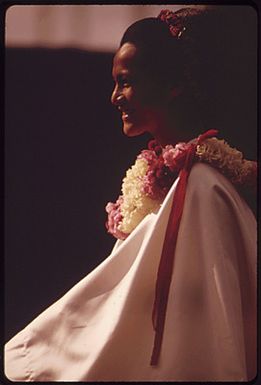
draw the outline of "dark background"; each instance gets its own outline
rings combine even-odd
[[[123,135],[120,115],[110,103],[110,96],[113,86],[111,77],[112,55],[91,53],[79,50],[17,49],[9,47],[6,51],[5,118],[5,338],[8,340],[48,306],[59,298],[99,263],[109,255],[115,239],[107,233],[105,226],[106,217],[105,206],[108,201],[115,201],[120,193],[121,182],[126,170],[133,164],[137,154],[146,144],[149,137],[129,138]]]

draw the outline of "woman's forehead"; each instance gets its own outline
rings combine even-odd
[[[133,65],[136,61],[135,59],[137,58],[137,48],[134,44],[130,43],[124,43],[118,50],[115,55],[114,57],[113,64],[115,66],[129,66]]]

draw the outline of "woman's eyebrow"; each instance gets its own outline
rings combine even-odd
[[[125,70],[124,70],[120,71],[121,72],[115,74],[113,73],[112,72],[112,76],[114,80],[121,80],[125,77],[127,76],[130,77],[130,75],[129,71]]]

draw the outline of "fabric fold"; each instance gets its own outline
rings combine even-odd
[[[12,381],[240,381],[251,380],[256,374],[256,222],[251,211],[228,180],[216,170],[205,164],[198,163],[192,168],[188,181],[183,213],[178,234],[161,351],[157,368],[150,366],[150,358],[154,337],[154,332],[151,320],[157,271],[173,196],[177,180],[172,187],[157,214],[149,214],[125,241],[117,241],[112,253],[93,271],[84,278],[59,300],[40,315],[5,345],[5,374]],[[24,344],[26,340],[26,352],[24,356]]]

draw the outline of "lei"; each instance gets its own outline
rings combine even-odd
[[[187,154],[191,146],[195,145],[197,138],[187,143],[182,142],[175,145],[176,146],[168,145],[163,148],[154,139],[148,143],[148,149],[142,150],[132,167],[128,169],[122,183],[121,194],[115,203],[109,202],[106,206],[106,210],[108,214],[108,219],[106,223],[106,228],[114,237],[124,240],[137,226],[145,216],[158,210],[174,181],[178,176],[180,171],[184,165]],[[242,153],[236,149],[229,146],[223,139],[219,139],[214,137],[206,139],[196,146],[195,156],[194,161],[204,162],[216,168],[224,175],[231,180],[234,185],[255,185],[257,173],[257,162],[244,159]]]

